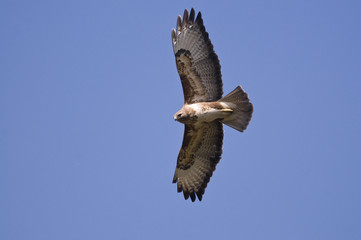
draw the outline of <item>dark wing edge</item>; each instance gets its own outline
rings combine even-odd
[[[223,127],[222,123],[218,121],[216,121],[209,123],[204,123],[196,125],[192,125],[186,124],[185,127],[184,136],[182,146],[178,156],[177,165],[172,183],[177,183],[177,191],[182,192],[186,200],[190,197],[193,203],[196,199],[196,195],[200,202],[208,183],[215,170],[217,165],[221,158],[223,141]]]
[[[185,9],[183,17],[178,16],[176,30],[172,28],[172,38],[173,48],[176,60],[177,69],[181,79],[183,90],[185,103],[189,103],[215,101],[219,100],[223,94],[223,87],[220,62],[216,53],[203,24],[201,12],[198,13],[196,18],[194,21],[195,13],[193,7],[189,15],[187,8]]]

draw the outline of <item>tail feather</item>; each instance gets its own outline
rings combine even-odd
[[[217,102],[222,102],[228,105],[233,111],[231,115],[222,121],[225,124],[239,131],[243,132],[247,127],[252,117],[253,109],[253,105],[249,101],[247,93],[239,86],[231,92]]]

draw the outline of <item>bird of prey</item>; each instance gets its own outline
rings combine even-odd
[[[253,106],[250,102],[248,96],[239,85],[232,92],[222,98],[223,92],[223,85],[221,75],[221,68],[218,57],[214,51],[213,46],[203,24],[201,12],[198,13],[196,19],[193,7],[189,13],[185,8],[183,19],[178,15],[176,30],[172,28],[172,41],[175,57],[177,69],[182,83],[184,98],[184,105],[174,116],[175,120],[185,125],[183,141],[178,157],[173,183],[177,183],[177,188],[178,192],[183,192],[185,199],[191,198],[192,202],[196,201],[196,196],[201,201],[207,185],[221,157],[223,141],[223,123],[241,132],[246,129],[251,119],[253,110]]]

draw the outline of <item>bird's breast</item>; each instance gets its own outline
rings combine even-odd
[[[211,122],[217,119],[223,119],[231,114],[232,112],[225,103],[217,102],[199,102],[201,103],[196,103],[188,105],[188,106],[194,113],[197,118],[198,121],[207,122]]]

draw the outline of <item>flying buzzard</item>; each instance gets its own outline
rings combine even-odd
[[[177,21],[177,30],[172,29],[172,41],[178,73],[179,73],[183,89],[184,97],[184,106],[174,115],[174,119],[184,124],[185,128],[183,142],[178,157],[173,183],[177,183],[177,188],[178,192],[183,191],[185,199],[191,198],[192,202],[197,198],[201,201],[207,185],[221,157],[223,140],[223,123],[241,132],[246,129],[251,119],[253,110],[253,106],[249,101],[248,95],[239,86],[226,96],[222,98],[223,91],[222,87],[221,68],[218,57],[214,51],[213,46],[203,24],[201,13],[200,11],[196,18],[193,7],[189,15],[187,8],[184,12],[183,19],[179,15]]]

